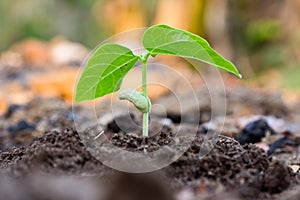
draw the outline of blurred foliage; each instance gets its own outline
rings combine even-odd
[[[283,68],[279,71],[282,73],[283,81],[283,86],[284,88],[293,89],[299,89],[300,87],[300,81],[299,77],[300,71],[300,65],[297,66],[285,68]]]
[[[300,0],[226,0],[227,4],[222,0],[114,0],[0,0],[0,51],[6,50],[13,44],[26,38],[36,38],[47,41],[57,36],[63,36],[70,40],[79,42],[91,48],[113,34],[127,30],[160,23],[165,23],[175,27],[182,28],[205,37],[218,49],[225,49],[225,52],[219,52],[223,55],[228,55],[228,58],[234,60],[240,69],[245,68],[245,72],[255,74],[267,69],[282,68],[288,66],[297,65],[290,70],[298,69],[300,61]],[[227,13],[226,17],[221,14]],[[227,37],[228,43],[224,42]],[[226,48],[221,47],[225,44]],[[241,57],[241,63],[238,62]]]
[[[288,63],[291,58],[291,53],[289,49],[285,46],[280,44],[270,44],[265,46],[259,45],[260,48],[256,50],[259,53],[252,53],[250,57],[252,66],[256,66],[257,72],[263,71],[272,68],[272,69],[277,68],[279,68],[289,64],[290,63]]]
[[[298,24],[300,20],[300,16],[298,13],[300,9],[300,1],[278,0],[242,0],[228,0],[229,20],[229,24],[230,36],[233,44],[234,58],[238,63],[238,58],[247,58],[249,67],[253,75],[269,69],[279,68],[284,69],[292,64],[300,66],[297,57],[300,45],[295,45],[296,40],[295,35],[300,32]],[[293,67],[290,70],[291,72],[297,68]]]
[[[149,1],[139,0],[25,0],[0,0],[0,51],[6,49],[15,42],[23,39],[32,37],[44,40],[49,40],[56,36],[63,36],[71,40],[79,42],[91,48],[111,35],[127,30],[151,25],[157,23],[166,23],[173,26],[186,29],[196,33],[204,34],[204,13],[207,0],[200,1],[196,0],[153,0]]]
[[[254,51],[260,48],[264,43],[275,41],[279,39],[281,35],[281,26],[279,21],[277,20],[267,19],[263,19],[261,20],[257,20],[253,22],[250,23],[246,28],[246,40],[247,44],[252,51]]]
[[[0,25],[1,29],[0,34],[0,50],[3,50],[16,41],[30,37],[34,37],[45,40],[48,40],[58,35],[62,35],[72,40],[82,42],[87,45],[94,46],[99,41],[105,37],[105,32],[101,24],[97,23],[91,11],[92,6],[97,0],[28,0],[21,0],[0,0]]]

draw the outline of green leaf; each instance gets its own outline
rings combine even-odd
[[[77,84],[75,100],[76,102],[80,102],[86,100],[91,100],[119,90],[122,81],[124,77],[128,72],[136,63],[138,61],[138,57],[133,54],[131,50],[123,46],[116,44],[106,44],[99,47],[95,52],[90,58],[87,63]]]
[[[212,49],[207,41],[199,36],[183,30],[174,28],[166,25],[155,25],[146,30],[143,36],[143,45],[147,51],[149,51],[150,55],[154,56],[157,54],[162,54],[178,56],[186,58],[191,58],[196,59],[215,66],[219,68],[232,73],[240,77],[241,77],[236,67],[229,61],[224,58],[220,55],[213,49]]]

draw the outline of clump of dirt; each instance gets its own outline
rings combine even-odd
[[[274,161],[270,158],[260,149],[252,145],[241,146],[237,141],[223,136],[217,137],[213,149],[205,156],[199,159],[204,143],[204,136],[198,134],[189,149],[176,161],[169,166],[160,171],[172,180],[169,187],[179,191],[183,188],[193,188],[195,191],[204,185],[206,187],[216,189],[217,185],[221,185],[228,190],[234,191],[242,197],[253,198],[265,198],[277,193],[284,191],[298,183],[296,176],[286,165],[278,161]],[[14,148],[7,152],[3,152],[0,156],[0,168],[8,171],[11,176],[24,176],[36,171],[54,175],[77,175],[82,176],[87,174],[101,176],[108,176],[113,172],[103,165],[89,153],[81,141],[78,133],[69,128],[67,128],[62,131],[52,131],[34,140],[30,147]],[[113,142],[118,146],[130,150],[136,149],[137,151],[144,145],[142,140],[135,135],[131,134],[122,136],[115,134],[112,138]],[[143,151],[152,151],[172,141],[172,135],[163,132],[154,138],[149,138],[147,148],[143,147]],[[181,137],[180,140],[184,141],[187,137]]]
[[[60,129],[63,127],[74,127],[73,115],[71,107],[61,100],[52,98],[38,98],[31,100],[27,105],[20,105],[14,104],[10,105],[6,112],[3,116],[0,116],[0,151],[3,150],[4,151],[9,149],[13,147],[18,147],[30,144],[35,137],[43,135],[44,133],[54,129]]]
[[[184,184],[191,183],[201,177],[219,181],[224,184],[230,186],[234,185],[234,180],[235,176],[245,170],[249,169],[266,170],[270,162],[266,154],[262,150],[250,145],[243,147],[236,141],[230,138],[220,136],[215,145],[209,153],[209,154],[200,159],[199,157],[200,151],[202,147],[203,141],[203,137],[198,137],[194,140],[192,144],[188,150],[181,158],[173,163],[172,166],[175,170],[174,176],[181,179],[183,178],[183,176],[190,178],[184,182]]]
[[[112,141],[115,146],[129,151],[133,151],[152,152],[157,150],[162,146],[170,144],[173,140],[173,135],[169,128],[169,132],[163,131],[153,136],[145,138],[146,137],[139,137],[138,135],[134,134],[120,134],[120,133],[112,135]]]
[[[33,171],[39,171],[47,173],[59,175],[61,174],[65,175],[68,174],[72,175],[85,174],[92,174],[105,172],[105,167],[86,150],[78,134],[69,128],[65,128],[62,132],[54,131],[47,133],[43,136],[35,139],[29,147],[14,148],[7,152],[3,152],[0,157],[0,168],[7,169],[14,175],[18,176],[27,174]]]
[[[235,191],[242,197],[256,198],[261,197],[258,195],[265,195],[279,193],[298,183],[296,175],[284,164],[278,161],[272,161],[263,150],[251,144],[242,146],[236,141],[228,137],[221,136],[217,141],[213,149],[204,157],[199,160],[199,155],[203,142],[203,137],[197,137],[188,150],[181,158],[176,161],[169,167],[166,170],[170,176],[174,177],[181,186],[189,185],[191,188],[198,189],[204,182],[209,186],[213,182],[219,182],[231,191]]]

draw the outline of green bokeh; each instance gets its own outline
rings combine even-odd
[[[106,34],[104,28],[101,24],[97,23],[92,13],[92,7],[97,0],[25,0],[0,0],[0,51],[8,48],[12,44],[25,38],[36,38],[44,40],[48,40],[59,35],[64,36],[69,39],[80,42],[90,47],[92,47],[100,41],[105,38]]]

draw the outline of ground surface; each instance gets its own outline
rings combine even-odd
[[[74,122],[70,114],[71,107],[59,100],[51,99],[36,99],[29,104],[19,107],[11,113],[6,112],[1,121],[1,147],[3,151],[0,158],[0,165],[3,175],[8,178],[3,179],[1,184],[12,187],[22,184],[26,179],[26,187],[18,194],[11,188],[5,191],[9,198],[13,199],[15,195],[23,196],[24,192],[30,198],[38,199],[49,193],[43,189],[34,187],[39,182],[54,191],[54,199],[64,194],[67,200],[71,194],[63,192],[58,193],[56,186],[57,182],[71,191],[80,191],[78,195],[95,195],[95,198],[109,198],[104,195],[107,195],[112,199],[122,199],[123,195],[138,195],[133,188],[140,187],[144,184],[154,190],[157,182],[161,184],[158,192],[150,193],[149,199],[158,198],[150,195],[166,195],[165,199],[185,199],[198,195],[200,199],[221,198],[226,195],[228,199],[253,198],[257,199],[299,197],[298,191],[299,171],[289,167],[298,165],[293,151],[284,147],[280,148],[273,156],[268,156],[266,152],[252,144],[241,145],[233,139],[227,136],[219,135],[214,146],[208,155],[199,160],[199,154],[205,133],[205,129],[203,125],[197,129],[196,138],[189,138],[189,131],[193,130],[193,123],[181,122],[181,132],[186,133],[179,136],[180,144],[184,144],[185,140],[194,141],[187,151],[177,160],[170,165],[154,173],[146,174],[146,179],[142,175],[124,174],[110,169],[92,156],[83,143],[74,126]],[[116,128],[114,120],[108,121],[104,128],[107,136],[118,147],[131,151],[152,152],[167,144],[174,142],[172,132],[176,132],[178,124],[172,122],[169,126],[165,127],[146,141],[134,134],[123,134],[121,130]],[[234,136],[239,132],[240,127],[229,120],[225,125],[224,134]],[[89,184],[88,190],[81,190],[83,184]],[[126,185],[130,179],[134,179],[132,185]],[[101,186],[103,190],[102,192],[94,189]],[[275,133],[274,138],[280,137],[280,133]],[[162,183],[160,177],[165,177]],[[133,132],[138,131],[133,127]],[[117,180],[117,185],[112,183]],[[71,181],[73,186],[68,186]],[[125,187],[121,182],[126,182]],[[107,194],[111,190],[116,191]],[[283,125],[292,126],[287,123]],[[67,176],[67,181],[63,177]],[[120,191],[120,196],[116,195]]]
[[[58,66],[60,73],[44,67],[39,68],[35,66],[38,62],[46,63],[27,56],[21,63],[13,62],[21,53],[17,53],[0,60],[1,79],[0,106],[2,113],[0,117],[0,194],[8,200],[23,199],[107,199],[112,200],[159,199],[163,200],[174,199],[180,200],[221,199],[300,199],[299,175],[300,157],[296,150],[300,143],[300,112],[299,107],[300,101],[296,98],[291,101],[277,92],[271,91],[266,92],[250,89],[233,81],[228,81],[226,94],[227,102],[225,124],[217,111],[213,115],[211,110],[223,108],[212,108],[208,91],[202,87],[189,91],[175,80],[170,80],[170,84],[179,89],[180,109],[175,97],[168,90],[160,88],[150,88],[150,93],[154,103],[163,106],[152,109],[150,123],[150,138],[145,139],[138,136],[141,132],[141,116],[134,108],[127,109],[129,105],[113,100],[104,100],[97,104],[94,110],[90,107],[78,106],[72,107],[70,103],[77,68],[70,66]],[[113,142],[114,148],[105,147],[101,149],[105,154],[125,160],[131,159],[129,152],[137,152],[147,155],[165,147],[171,154],[179,149],[187,149],[182,155],[168,166],[154,172],[141,174],[122,173],[108,167],[94,157],[90,150],[89,142],[94,141],[103,129],[106,140]],[[262,134],[257,141],[248,136],[252,132]],[[150,76],[160,79],[165,79],[153,69]],[[282,138],[287,142],[276,146],[274,142]],[[205,140],[210,132],[214,135],[214,140]],[[125,153],[114,155],[118,148],[123,149]],[[218,97],[224,95],[224,91],[215,90]],[[206,147],[212,147],[200,158]],[[97,121],[90,120],[96,112]],[[243,146],[233,138],[244,138],[239,140]],[[193,98],[197,99],[197,104],[192,103]],[[135,71],[129,77],[136,77]],[[62,64],[70,65],[71,61]],[[189,76],[189,72],[181,71]],[[94,145],[96,150],[100,145]],[[185,145],[192,141],[191,145]]]

